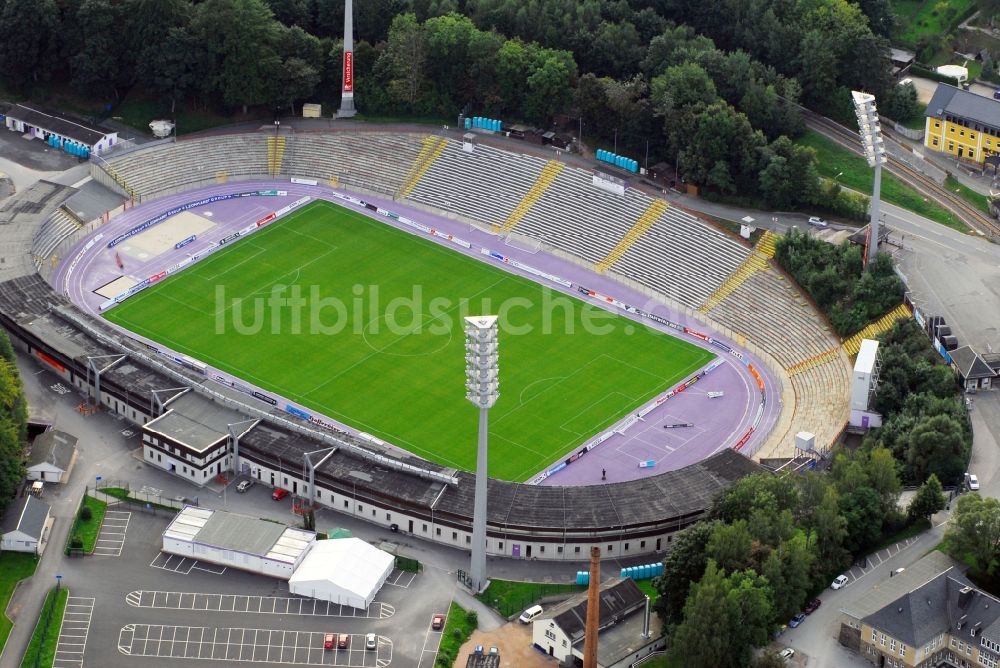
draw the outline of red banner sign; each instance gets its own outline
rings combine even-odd
[[[343,64],[343,92],[353,92],[353,52],[348,51],[344,53]]]
[[[65,372],[66,368],[60,363],[51,357],[40,351],[35,350],[35,353],[38,358],[44,361],[54,368],[61,372]]]

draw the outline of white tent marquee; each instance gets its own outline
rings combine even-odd
[[[358,608],[367,608],[392,571],[394,564],[393,556],[357,538],[342,538],[315,542],[289,580],[290,593]]]

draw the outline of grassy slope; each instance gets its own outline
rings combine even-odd
[[[37,558],[31,554],[12,552],[0,552],[0,651],[3,648],[13,625],[12,621],[7,618],[5,612],[16,585],[19,581],[30,576],[34,573],[37,563]]]
[[[54,609],[43,644],[42,639],[43,628],[41,624],[48,608],[53,604],[53,600],[56,596],[56,588],[51,589],[46,597],[41,614],[21,664],[22,668],[33,668],[37,656],[39,666],[49,667],[53,665],[60,630],[67,603],[69,591],[63,586],[59,590]]]
[[[895,37],[898,42],[910,45],[915,45],[920,37],[927,35],[937,35],[948,32],[951,27],[973,4],[975,0],[950,0],[946,3],[940,3],[936,0],[926,0],[922,2],[911,0],[893,0],[891,4],[897,15],[906,22],[905,29],[901,30]],[[946,4],[955,11],[948,15],[935,11],[939,4]]]
[[[595,433],[708,362],[714,355],[677,339],[552,292],[542,286],[329,203],[317,202],[127,301],[106,316],[132,330],[442,464],[472,469],[477,414],[463,398],[464,366],[462,315],[508,311],[510,326],[501,330],[501,397],[490,415],[490,473],[501,478],[522,480],[561,457]],[[296,326],[286,308],[278,318],[262,310],[261,333],[241,335],[233,323],[254,324],[254,298],[266,299],[274,284],[293,284],[307,297],[317,290]],[[218,286],[225,287],[225,306],[231,308],[234,298],[245,298],[244,306],[224,312],[215,305]],[[415,296],[421,316],[415,319],[411,308],[393,308],[393,299]],[[315,316],[323,326],[343,328],[336,334],[309,333]],[[338,299],[345,307],[319,309],[320,299]],[[598,327],[584,329],[588,319]],[[391,319],[403,327],[388,327]]]
[[[816,132],[809,129],[804,136],[797,141],[816,150],[818,168],[822,176],[835,179],[844,186],[870,195],[873,187],[873,178],[872,171],[862,157],[856,155]],[[924,199],[921,195],[892,175],[883,171],[882,182],[882,197],[883,201],[905,208],[934,221],[963,232],[969,231],[967,227],[956,217],[935,203]]]
[[[470,623],[467,617],[467,611],[456,603],[452,602],[445,623],[438,652],[438,659],[435,663],[436,666],[443,665],[442,656],[457,657],[459,648],[465,643],[476,629],[476,626]],[[454,664],[459,666],[461,662]]]

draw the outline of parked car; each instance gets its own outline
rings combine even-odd
[[[519,619],[520,622],[526,624],[530,623],[544,611],[541,605],[534,605],[523,612]]]
[[[791,628],[797,628],[806,618],[805,614],[801,613],[798,613],[791,619],[788,625]]]
[[[817,610],[821,605],[821,599],[815,598],[807,603],[804,609],[805,614],[809,615]]]
[[[377,647],[377,641],[376,634],[372,633],[368,633],[366,636],[365,646],[366,650],[375,650]]]
[[[838,590],[843,587],[848,583],[849,579],[845,574],[841,574],[831,583],[831,589]]]
[[[288,490],[281,488],[276,488],[272,494],[272,499],[275,501],[279,501],[287,497],[289,493]]]
[[[819,217],[815,216],[808,217],[808,224],[819,228],[823,228],[828,227],[829,223],[823,219]]]
[[[783,659],[787,659],[794,656],[794,649],[790,648],[786,648],[780,651],[778,656]]]
[[[966,474],[966,480],[967,486],[970,491],[977,491],[980,489],[980,485],[977,476],[973,474]]]
[[[335,645],[335,634],[331,633],[324,634],[323,642],[323,646],[324,650],[332,650]]]
[[[345,633],[341,633],[338,637],[338,641],[337,646],[338,650],[341,649],[348,649],[350,639],[350,635]]]
[[[432,619],[432,630],[440,630],[443,628],[445,621],[445,616],[442,614],[435,614]]]
[[[236,488],[237,492],[241,493],[245,492],[253,486],[253,481],[249,480],[244,480],[239,483]]]

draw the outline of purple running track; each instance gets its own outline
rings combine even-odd
[[[83,309],[97,316],[106,299],[93,291],[125,274],[139,280],[157,273],[195,253],[217,244],[220,239],[305,195],[329,200],[405,231],[538,282],[540,278],[510,266],[485,259],[480,249],[485,247],[574,283],[573,289],[545,282],[547,287],[596,304],[603,303],[580,294],[575,287],[580,285],[726,342],[758,370],[765,386],[766,401],[758,427],[740,450],[750,456],[767,437],[781,414],[780,387],[764,364],[753,355],[714,333],[708,326],[603,275],[543,251],[536,253],[506,245],[502,239],[466,224],[382,198],[350,193],[352,196],[472,243],[472,249],[465,249],[436,236],[425,235],[401,223],[331,196],[342,192],[326,187],[270,181],[244,181],[204,188],[163,197],[125,212],[76,245],[52,277],[53,286]],[[725,448],[734,446],[753,424],[761,398],[750,370],[741,361],[701,340],[616,308],[611,311],[716,353],[725,362],[694,385],[671,398],[629,429],[615,434],[583,456],[541,482],[547,485],[599,484],[604,479],[610,483],[638,479],[693,464]],[[115,250],[106,248],[108,240],[169,209],[214,195],[279,188],[288,195],[249,197],[214,202],[189,211],[210,218],[216,225],[188,246],[142,260],[124,257],[124,272],[116,265]],[[130,336],[163,350],[163,345],[119,328]],[[358,430],[327,417],[327,421],[355,434]],[[664,424],[692,423],[693,427],[663,428]],[[86,250],[86,243],[99,233],[104,237]],[[639,468],[640,461],[655,460],[655,467]],[[724,396],[709,399],[708,392],[722,392]],[[316,411],[287,401],[315,415]],[[539,471],[550,470],[554,462]]]

